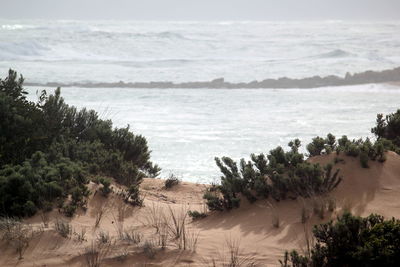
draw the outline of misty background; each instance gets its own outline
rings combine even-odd
[[[0,0],[1,7],[0,12],[0,18],[9,19],[90,19],[97,20],[102,19],[125,20],[329,20],[333,19],[348,20],[395,20],[400,19],[400,0],[394,0],[266,0],[164,0],[148,0],[144,1],[132,0],[25,0]]]

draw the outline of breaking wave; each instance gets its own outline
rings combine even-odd
[[[321,54],[316,56],[316,58],[343,58],[348,57],[355,56],[355,55],[351,53],[341,49],[336,49],[329,52]]]
[[[34,41],[23,41],[21,42],[12,42],[8,43],[4,42],[0,42],[0,60],[7,60],[20,59],[29,57],[33,57],[42,56],[45,52],[49,50],[48,48]]]

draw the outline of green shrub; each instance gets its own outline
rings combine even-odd
[[[345,150],[346,155],[350,156],[355,157],[359,156],[360,152],[360,149],[358,145],[354,143],[349,143],[345,146],[344,150],[345,148],[344,152]]]
[[[395,146],[400,147],[400,109],[399,109],[394,113],[392,113],[385,116],[385,118],[384,119],[383,114],[378,114],[377,117],[376,122],[376,126],[370,130],[372,131],[370,132],[374,133],[378,140],[383,139],[389,140],[392,141]]]
[[[222,199],[214,192],[207,191],[204,195],[203,197],[206,201],[206,203],[208,207],[211,211],[222,211],[224,208]]]
[[[321,153],[324,149],[326,140],[320,137],[316,137],[314,138],[313,138],[311,143],[306,146],[308,147],[306,147],[311,157],[314,156],[321,155]]]
[[[305,256],[300,255],[296,250],[294,250],[289,253],[288,251],[285,252],[283,260],[279,260],[281,267],[307,267],[311,266],[308,258]]]
[[[68,204],[63,206],[62,211],[65,216],[69,217],[73,217],[73,216],[75,213],[77,209],[77,205],[72,203],[70,203]]]
[[[29,200],[25,203],[25,204],[23,208],[24,209],[23,211],[26,216],[31,216],[35,214],[37,210],[37,208],[33,202]]]
[[[399,152],[399,148],[391,141],[384,138],[378,139],[376,142],[372,143],[369,138],[363,139],[354,140],[350,140],[345,136],[344,136],[338,140],[338,145],[336,146],[336,150],[338,154],[342,152],[349,156],[360,157],[360,163],[363,168],[369,168],[368,161],[371,160],[377,160],[380,162],[384,162],[386,159],[385,152],[389,150]]]
[[[216,163],[222,173],[220,186],[216,187],[218,194],[206,193],[205,198],[211,210],[231,209],[239,206],[241,196],[246,197],[251,203],[260,198],[273,198],[276,202],[287,198],[294,199],[300,196],[306,198],[326,194],[335,188],[340,182],[342,178],[338,174],[339,170],[333,172],[330,164],[324,167],[304,160],[304,154],[299,153],[300,141],[297,139],[289,142],[290,151],[285,152],[281,146],[270,151],[268,155],[261,154],[257,155],[251,154],[251,161],[241,160],[239,165],[229,157],[216,158]],[[329,154],[336,150],[337,156],[341,153],[354,157],[359,157],[361,166],[365,169],[369,167],[368,160],[377,160],[381,162],[386,160],[385,151],[390,150],[396,151],[400,150],[391,140],[380,138],[374,144],[368,139],[349,140],[345,135],[337,140],[331,133],[325,139],[320,137],[313,138],[311,143],[306,146],[311,157],[320,155],[324,153]],[[335,164],[345,161],[336,156],[334,160]]]
[[[99,181],[102,185],[102,188],[101,186],[100,191],[104,197],[107,197],[112,191],[111,187],[110,189],[111,184],[111,180],[107,178],[102,177],[102,178],[99,179]]]
[[[204,212],[194,211],[190,211],[189,209],[188,213],[189,217],[190,217],[194,220],[195,220],[207,217],[207,214],[203,213]]]
[[[309,197],[328,193],[336,187],[342,179],[339,175],[339,170],[333,172],[332,165],[322,166],[304,161],[304,155],[298,152],[300,145],[300,141],[296,140],[289,143],[291,150],[286,153],[281,147],[271,150],[267,157],[263,154],[257,155],[251,154],[251,161],[246,162],[243,158],[240,162],[240,168],[237,163],[228,157],[216,158],[216,163],[223,175],[221,178],[221,185],[216,187],[217,192],[213,193],[208,190],[204,196],[210,209],[215,210],[230,209],[238,207],[240,203],[240,195],[245,196],[251,203],[259,198],[266,198],[271,197],[277,201],[289,198],[294,199],[298,197]]]
[[[171,174],[168,179],[165,180],[165,188],[169,189],[179,184],[180,182],[180,181],[177,177],[172,174]]]
[[[395,219],[386,220],[381,216],[373,214],[365,218],[354,216],[349,213],[347,213],[338,218],[336,222],[331,221],[325,224],[315,226],[313,232],[316,241],[315,245],[311,248],[310,257],[299,255],[297,251],[290,252],[290,257],[286,251],[284,260],[280,261],[282,266],[381,266],[397,266],[400,261],[400,230],[400,221]]]
[[[23,77],[18,77],[15,71],[10,70],[7,78],[0,80],[0,208],[0,216],[15,216],[20,217],[33,215],[36,211],[55,201],[62,203],[71,194],[73,206],[84,207],[89,193],[87,186],[89,174],[113,177],[119,183],[129,186],[133,185],[138,186],[146,175],[153,177],[157,176],[160,171],[159,167],[150,161],[150,152],[146,140],[143,136],[133,134],[128,126],[124,128],[113,128],[111,120],[101,120],[95,110],[80,109],[67,105],[61,96],[61,92],[58,87],[53,94],[48,95],[46,91],[42,91],[37,102],[31,102],[26,99],[27,92],[23,88]],[[109,189],[106,184],[104,194]],[[73,207],[67,210],[72,211]]]
[[[349,145],[347,144],[351,143],[349,139],[348,139],[346,135],[344,135],[339,139],[338,140],[338,146],[342,148],[346,147],[346,145]]]
[[[123,192],[125,202],[136,206],[143,206],[144,199],[140,197],[139,185],[132,184],[130,187]]]
[[[334,151],[337,145],[336,144],[336,137],[330,133],[329,133],[326,138],[325,141],[325,149],[329,148],[329,149],[331,152]]]

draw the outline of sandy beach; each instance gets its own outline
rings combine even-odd
[[[142,194],[145,196],[144,207],[138,208],[124,203],[118,193],[122,186],[113,185],[113,192],[106,198],[97,192],[99,186],[91,182],[90,187],[92,194],[89,199],[87,212],[80,211],[71,219],[64,217],[56,209],[50,213],[44,228],[43,218],[40,214],[25,221],[41,231],[31,242],[22,259],[19,261],[15,251],[2,245],[0,261],[0,266],[87,266],[87,252],[92,243],[98,241],[101,232],[109,234],[111,242],[102,259],[103,266],[223,266],[228,260],[233,246],[239,257],[245,263],[254,263],[254,266],[278,266],[286,249],[305,249],[306,239],[313,225],[323,223],[343,213],[344,210],[350,210],[353,214],[366,216],[372,213],[378,213],[388,218],[395,217],[400,219],[400,206],[397,201],[400,191],[400,156],[388,151],[386,163],[371,162],[369,170],[361,168],[358,159],[340,155],[344,162],[336,163],[335,168],[340,168],[344,180],[332,193],[322,198],[289,200],[278,202],[270,200],[260,200],[253,204],[247,203],[243,198],[241,207],[228,212],[207,212],[202,196],[207,185],[184,182],[170,189],[165,189],[164,180],[147,178],[141,185]],[[186,249],[180,248],[178,240],[168,237],[164,242],[165,248],[160,247],[162,232],[169,229],[163,227],[161,221],[172,225],[172,215],[179,220],[184,218],[187,240]],[[314,203],[328,201],[328,198],[335,201],[334,211],[326,211],[322,219],[312,212]],[[54,229],[54,225],[57,220],[69,221],[73,233],[67,238],[62,237]],[[120,231],[140,234],[140,241],[135,244],[127,238],[119,238]],[[189,209],[207,213],[207,217],[193,221],[186,215]],[[311,157],[311,161],[324,164],[332,161],[334,155]],[[308,209],[310,217],[304,225],[301,221],[301,207]],[[152,243],[154,255],[149,255],[144,249],[145,245]],[[83,230],[85,232],[83,240],[78,239]],[[278,219],[279,226],[274,225]]]

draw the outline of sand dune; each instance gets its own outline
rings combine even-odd
[[[334,165],[340,169],[344,180],[330,195],[323,198],[289,200],[278,202],[263,200],[250,204],[243,200],[240,208],[227,212],[211,212],[208,217],[195,221],[187,218],[186,228],[190,237],[199,235],[196,249],[179,250],[175,240],[169,238],[165,249],[155,248],[156,253],[153,260],[143,250],[146,241],[157,243],[160,236],[152,225],[162,216],[151,216],[152,213],[163,214],[170,219],[171,212],[178,216],[189,210],[205,211],[205,206],[201,197],[207,185],[194,184],[185,182],[168,190],[163,187],[165,181],[158,179],[145,179],[141,186],[145,199],[145,207],[140,208],[127,205],[118,197],[119,186],[114,185],[114,192],[106,199],[98,193],[90,197],[87,211],[78,213],[70,222],[75,232],[80,233],[82,229],[86,229],[86,241],[77,241],[77,234],[68,239],[61,237],[52,227],[57,218],[67,219],[59,214],[57,210],[51,211],[49,226],[31,242],[21,261],[15,251],[2,244],[1,248],[0,266],[86,266],[85,249],[91,245],[101,231],[108,232],[115,239],[105,255],[102,266],[213,266],[213,262],[220,267],[228,258],[229,244],[239,245],[241,258],[261,266],[277,266],[285,250],[305,248],[305,237],[313,225],[321,223],[337,216],[347,209],[358,215],[368,215],[372,213],[378,213],[387,217],[400,217],[400,156],[388,151],[386,163],[370,162],[370,168],[362,169],[357,158],[339,156],[345,161]],[[122,224],[125,230],[132,230],[143,235],[140,244],[136,245],[120,240],[116,236]],[[312,213],[313,203],[327,202],[334,199],[336,206],[333,212],[326,211],[323,219]],[[326,163],[332,162],[336,154],[309,159],[314,162]],[[301,212],[303,207],[308,207],[311,216],[305,225],[301,221]],[[38,215],[25,221],[37,227],[43,225],[41,216]],[[98,213],[103,209],[103,215],[98,227],[94,227]],[[91,184],[91,189],[94,193],[99,185]],[[274,225],[279,217],[279,228],[274,226]]]

